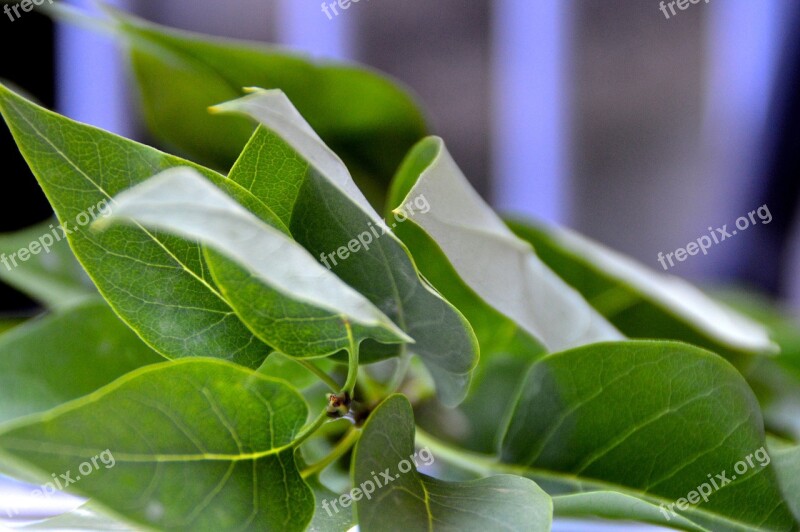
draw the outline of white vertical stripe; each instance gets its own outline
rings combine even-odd
[[[568,61],[571,0],[498,0],[494,3],[493,46],[493,143],[494,202],[499,209],[530,215],[543,220],[564,222],[569,214],[568,151],[567,110],[569,94],[566,76]]]
[[[123,55],[113,37],[69,24],[58,24],[56,38],[57,48],[56,73],[57,84],[56,99],[58,111],[74,119],[94,125],[121,135],[131,136],[133,132],[127,104],[127,84]],[[96,9],[89,0],[72,0],[68,3],[78,8],[94,13]],[[125,9],[127,5],[126,0],[108,0],[109,4]]]
[[[340,8],[337,1],[309,0],[278,0],[277,38],[280,44],[301,50],[314,56],[335,59],[348,59],[354,57],[352,30],[358,10],[370,8],[366,0],[344,4],[349,6],[345,11]],[[328,14],[321,8],[324,3],[327,8]],[[331,3],[335,4],[335,15]]]

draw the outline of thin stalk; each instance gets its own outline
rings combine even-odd
[[[351,427],[345,435],[330,452],[330,453],[316,463],[310,465],[301,472],[302,479],[305,479],[322,471],[349,451],[358,440],[362,431],[358,429]]]
[[[319,416],[313,421],[301,429],[298,435],[292,443],[295,448],[299,446],[307,439],[328,420],[328,415],[327,411],[323,409]]]
[[[339,384],[329,375],[312,363],[303,359],[291,358],[296,362],[314,374],[328,386],[334,393],[340,390]]]
[[[350,323],[346,319],[344,322],[350,347],[349,351],[348,372],[347,378],[341,392],[346,392],[352,398],[354,390],[358,378],[359,360],[358,344],[355,341]]]

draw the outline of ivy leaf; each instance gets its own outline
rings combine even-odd
[[[405,88],[394,81],[362,67],[330,61],[316,63],[301,55],[261,44],[218,39],[159,26],[116,10],[107,10],[117,22],[116,30],[129,46],[134,70],[141,90],[145,115],[151,129],[158,137],[200,161],[227,170],[236,159],[252,133],[252,124],[239,117],[211,117],[206,110],[211,105],[238,97],[242,87],[254,86],[283,89],[323,139],[351,164],[377,179],[373,186],[383,189],[407,150],[425,134],[426,127],[420,110]]]
[[[95,224],[106,227],[115,220],[173,234],[214,249],[206,254],[213,278],[238,315],[260,339],[286,354],[299,357],[326,356],[348,347],[352,336],[357,343],[366,337],[389,343],[413,341],[364,297],[319,264],[305,249],[281,232],[264,223],[194,170],[187,167],[168,170],[117,196],[112,213]]]
[[[224,361],[200,358],[169,362],[141,368],[90,395],[42,414],[0,428],[0,449],[3,460],[11,460],[15,466],[28,468],[40,482],[53,482],[52,474],[66,472],[73,481],[67,491],[92,498],[95,504],[138,525],[175,530],[218,530],[251,529],[284,531],[304,529],[314,513],[313,493],[301,478],[295,462],[292,444],[307,416],[307,406],[301,396],[286,384]]]
[[[542,260],[578,291],[600,312],[624,333],[630,337],[671,339],[683,341],[709,349],[735,361],[748,354],[775,351],[776,347],[770,340],[765,327],[716,302],[688,283],[676,277],[652,271],[633,260],[566,229],[513,221],[508,224],[516,234],[534,246]]]
[[[139,228],[119,226],[101,234],[87,229],[86,225],[107,207],[111,197],[165,169],[178,166],[192,166],[268,223],[280,228],[280,221],[246,191],[216,173],[134,142],[68,119],[39,107],[0,85],[0,109],[21,151],[52,205],[62,225],[72,233],[66,235],[73,251],[103,296],[126,323],[157,351],[171,358],[203,355],[230,359],[250,367],[258,367],[271,349],[258,342],[236,315],[213,284],[200,249],[197,245],[174,237],[158,235]]]
[[[530,245],[514,236],[500,219],[473,189],[448,152],[441,138],[429,137],[421,142],[406,161],[405,166],[413,169],[396,188],[408,192],[394,212],[405,212],[409,219],[421,227],[438,246],[464,284],[452,288],[463,291],[465,285],[486,303],[511,320],[552,352],[599,341],[623,339],[618,331],[584,301],[582,297],[539,260]],[[424,198],[429,207],[413,209],[417,198]]]
[[[97,293],[91,281],[73,255],[65,238],[56,221],[44,222],[15,233],[0,235],[0,279],[6,283],[50,308],[67,307],[93,296]],[[21,249],[24,255],[20,258]]]
[[[407,349],[420,356],[436,382],[437,393],[443,402],[451,406],[459,403],[465,395],[471,370],[477,362],[477,345],[470,326],[463,316],[421,277],[407,249],[378,216],[351,178],[342,161],[325,145],[282,92],[253,89],[251,95],[216,107],[216,111],[241,113],[252,117],[264,126],[257,131],[229,177],[267,204],[289,228],[294,238],[340,277],[370,300],[417,342]]]
[[[511,475],[499,475],[468,482],[445,482],[420,473],[416,469],[417,464],[431,465],[436,459],[426,448],[414,452],[414,423],[411,405],[403,395],[393,395],[388,398],[372,413],[365,426],[354,453],[353,483],[363,494],[353,493],[359,525],[364,532],[379,531],[389,528],[400,530],[449,530],[472,531],[499,530],[548,530],[551,524],[552,504],[549,497],[534,483],[527,479]]]
[[[322,501],[329,501],[340,498],[340,496],[324,486],[317,479],[308,479],[307,481],[314,491],[316,503],[316,508],[314,517],[306,532],[346,532],[357,525],[353,515],[352,507],[341,508],[339,512],[335,512],[323,509]]]
[[[798,527],[785,501],[765,447],[763,423],[754,394],[733,367],[717,355],[690,345],[670,342],[634,341],[592,345],[552,355],[537,362],[531,369],[514,412],[503,443],[502,460],[538,482],[552,494],[585,491],[614,491],[656,504],[665,516],[680,515],[701,527],[716,530],[764,529],[789,530]],[[638,510],[629,516],[637,519]]]
[[[163,358],[149,348],[120,320],[104,302],[94,299],[72,307],[65,308],[51,315],[29,321],[0,336],[0,422],[53,408],[66,402],[91,393],[121,376],[145,365],[163,362]]]

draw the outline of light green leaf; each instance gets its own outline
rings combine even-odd
[[[519,467],[551,493],[583,491],[613,491],[636,497],[681,515],[700,526],[715,530],[789,530],[798,527],[781,493],[776,475],[766,453],[763,423],[756,400],[743,378],[721,357],[690,345],[668,342],[638,341],[598,344],[553,355],[538,361],[530,371],[503,443],[502,461]],[[677,501],[691,498],[696,500],[681,509]],[[700,485],[707,494],[703,499],[699,494]]]
[[[800,522],[800,446],[793,446],[779,443],[777,441],[770,441],[769,452],[782,490],[787,502],[793,513],[796,519]]]
[[[160,138],[200,161],[227,170],[236,159],[252,133],[253,125],[239,117],[212,117],[207,112],[208,106],[238,97],[242,87],[256,86],[282,89],[309,120],[321,137],[353,166],[368,176],[363,182],[374,187],[378,197],[408,149],[425,134],[425,124],[420,110],[405,88],[396,82],[363,67],[330,61],[316,63],[303,55],[257,43],[231,41],[165,28],[117,11],[109,11],[118,22],[117,31],[129,46],[135,72],[142,93],[145,115],[152,131]]]
[[[477,362],[477,345],[471,329],[462,315],[421,278],[408,251],[379,217],[353,182],[344,164],[320,139],[282,92],[253,89],[253,94],[217,107],[217,111],[242,113],[254,118],[264,126],[258,130],[229,176],[268,205],[290,229],[295,239],[333,270],[342,279],[363,294],[417,342],[407,349],[422,358],[435,380],[439,397],[448,405],[455,405],[463,399],[471,370]]]
[[[707,532],[708,529],[701,527],[680,515],[673,515],[667,510],[660,508],[656,505],[635,497],[611,491],[597,491],[553,497],[554,516],[558,518],[607,519],[625,521],[634,521],[653,524],[659,526],[699,532]]]
[[[0,422],[53,408],[66,402],[91,393],[121,376],[140,367],[165,360],[140,340],[112,311],[104,302],[94,299],[72,307],[65,308],[51,315],[32,320],[0,336]]]
[[[527,479],[510,475],[499,475],[468,482],[445,482],[417,472],[417,464],[431,465],[436,459],[427,448],[414,452],[414,421],[411,405],[403,395],[393,395],[388,398],[372,413],[365,426],[354,453],[353,484],[364,492],[363,496],[354,495],[359,526],[363,532],[394,530],[444,530],[473,531],[500,530],[517,531],[526,530],[537,531],[550,529],[552,515],[552,504],[549,497],[534,483]]]
[[[368,300],[318,263],[304,248],[278,230],[264,223],[190,167],[167,170],[144,183],[117,196],[111,214],[95,224],[105,226],[115,221],[122,221],[173,234],[209,247],[218,253],[208,253],[208,261],[214,280],[242,320],[262,340],[286,354],[299,357],[325,356],[349,347],[350,334],[359,342],[366,338],[392,343],[412,340]]]
[[[250,367],[257,367],[271,350],[259,342],[238,318],[213,284],[199,246],[174,237],[155,234],[139,228],[119,226],[101,234],[87,229],[91,208],[95,216],[104,214],[111,197],[167,168],[192,164],[140,144],[73,121],[35,105],[0,85],[0,109],[18,145],[61,221],[72,233],[67,236],[73,251],[105,298],[122,318],[150,345],[167,357],[206,356],[226,358]],[[280,229],[280,221],[246,191],[210,170],[195,168],[264,220]]]
[[[340,508],[338,512],[331,510],[329,504],[327,511],[323,506],[324,501],[330,502],[341,497],[324,486],[317,479],[309,479],[308,482],[314,491],[316,502],[316,508],[314,517],[306,532],[346,532],[352,528],[357,524],[354,519],[352,507]]]
[[[0,458],[30,469],[43,482],[53,481],[50,475],[69,472],[73,481],[67,491],[90,497],[97,505],[132,522],[160,529],[212,531],[242,529],[289,531],[305,529],[314,512],[314,496],[297,471],[292,444],[308,413],[303,398],[283,381],[274,380],[244,368],[217,359],[186,359],[141,368],[88,396],[48,412],[0,428]]]
[[[39,224],[19,232],[0,235],[0,280],[35,299],[48,307],[55,308],[69,306],[96,294],[96,289],[73,255],[63,234],[56,221]],[[22,259],[19,251],[24,249]]]
[[[624,333],[630,337],[675,339],[704,347],[735,360],[743,354],[774,351],[776,346],[772,344],[764,327],[727,307],[715,302],[690,284],[676,277],[654,271],[632,260],[564,228],[547,227],[521,222],[509,222],[510,227],[519,236],[532,244],[543,261],[579,292],[600,312]]]
[[[436,242],[459,277],[484,302],[512,320],[552,352],[599,341],[623,339],[621,334],[583,300],[581,296],[539,260],[530,245],[514,236],[500,219],[473,189],[448,152],[441,139],[432,137],[422,141],[411,155],[419,160],[407,160],[405,165],[412,165],[419,177],[410,188],[406,182],[400,188],[409,190],[395,212],[405,211],[411,221],[417,224]],[[428,208],[412,210],[416,198],[424,198]]]

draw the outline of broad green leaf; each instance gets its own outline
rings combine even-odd
[[[23,231],[10,234],[0,234],[0,280],[35,299],[48,307],[55,308],[69,306],[97,293],[90,280],[72,253],[62,230],[58,226],[57,221],[40,223]]]
[[[300,54],[262,44],[232,41],[165,28],[117,11],[110,12],[118,22],[117,31],[129,46],[134,69],[142,94],[144,112],[151,129],[158,137],[202,162],[227,170],[236,159],[252,133],[253,125],[239,117],[211,117],[207,111],[208,106],[238,97],[242,87],[256,86],[282,89],[292,100],[322,138],[355,168],[378,180],[373,186],[379,191],[385,189],[392,174],[409,148],[425,134],[426,127],[420,110],[406,90],[394,81],[365,68],[331,61],[314,62]]]
[[[529,530],[536,531],[549,529],[552,516],[552,504],[550,498],[531,480],[511,475],[500,475],[467,482],[445,482],[417,472],[417,465],[430,465],[436,461],[429,449],[414,450],[414,420],[411,405],[403,395],[391,395],[373,412],[365,425],[354,453],[353,464],[353,485],[363,491],[363,496],[353,493],[360,530],[367,532],[388,530],[446,530],[471,531],[502,530],[514,531]]]
[[[103,296],[120,316],[152,347],[168,357],[205,356],[225,358],[250,367],[257,367],[271,350],[259,342],[238,318],[213,284],[199,246],[174,237],[160,235],[138,228],[119,226],[101,234],[88,230],[89,212],[105,214],[111,197],[165,169],[192,164],[137,143],[73,121],[35,105],[0,85],[0,110],[18,145],[52,205],[61,223],[72,231],[67,237],[73,251]],[[280,221],[246,191],[210,170],[195,168],[268,223],[280,229]]]
[[[462,282],[474,292],[471,298],[477,297],[511,320],[552,352],[599,341],[623,339],[618,331],[584,301],[582,297],[539,260],[530,245],[514,236],[500,219],[473,189],[448,152],[441,138],[430,137],[420,143],[405,164],[413,169],[397,187],[407,194],[394,212],[405,212],[410,220],[421,227],[438,246]],[[423,198],[427,208],[412,209],[419,198]],[[453,289],[464,291],[463,286],[456,286],[453,280]]]
[[[670,342],[636,341],[598,344],[552,355],[537,362],[529,373],[503,443],[502,461],[519,467],[551,493],[600,490],[618,492],[645,500],[682,516],[703,527],[715,530],[794,530],[798,525],[785,501],[766,450],[763,423],[755,396],[735,369],[721,357],[691,345]],[[700,497],[700,485],[707,496]]]
[[[298,389],[304,389],[318,382],[319,378],[311,371],[299,363],[297,359],[283,354],[279,352],[273,352],[267,358],[257,371],[269,377],[285,380]],[[324,370],[330,369],[330,365],[325,365],[323,360],[319,360],[314,363],[319,366],[325,366]]]
[[[51,315],[32,320],[0,336],[0,422],[53,408],[66,402],[91,393],[121,376],[143,366],[165,361],[140,340],[112,311],[106,304],[97,298],[72,307],[64,308]]]
[[[268,205],[289,228],[294,238],[346,282],[363,294],[417,342],[408,346],[409,352],[420,356],[436,382],[438,396],[448,405],[455,405],[463,399],[471,370],[477,362],[477,345],[471,329],[465,318],[421,277],[407,249],[379,217],[353,182],[344,164],[320,139],[282,92],[254,89],[251,95],[216,107],[217,111],[242,113],[255,119],[264,126],[257,131],[229,176]]]
[[[763,327],[729,308],[717,303],[690,284],[676,277],[651,270],[635,261],[566,229],[543,226],[520,222],[509,222],[511,229],[521,238],[532,244],[543,261],[579,292],[601,313],[629,337],[674,339],[704,347],[734,360],[744,354],[770,351],[775,349]]]
[[[314,510],[313,493],[301,478],[296,467],[292,443],[307,418],[307,406],[301,396],[286,384],[224,361],[198,358],[163,363],[139,369],[90,395],[43,414],[0,427],[0,457],[35,472],[41,481],[52,482],[51,473],[69,472],[73,482],[66,490],[92,498],[95,504],[134,523],[159,529],[182,530],[303,530],[310,521]]]
[[[240,317],[260,339],[286,354],[299,357],[326,356],[348,347],[350,333],[357,343],[366,338],[390,343],[413,341],[368,300],[321,265],[300,245],[280,231],[264,223],[193,169],[187,167],[168,170],[117,196],[112,213],[95,224],[105,226],[115,221],[121,221],[176,235],[211,248],[207,261],[217,285]]]
[[[609,491],[594,491],[553,497],[554,517],[559,518],[570,518],[593,519],[597,518],[648,523],[659,526],[699,532],[707,532],[708,529],[701,527],[680,515],[674,515],[656,505],[638,498],[620,493]]]

